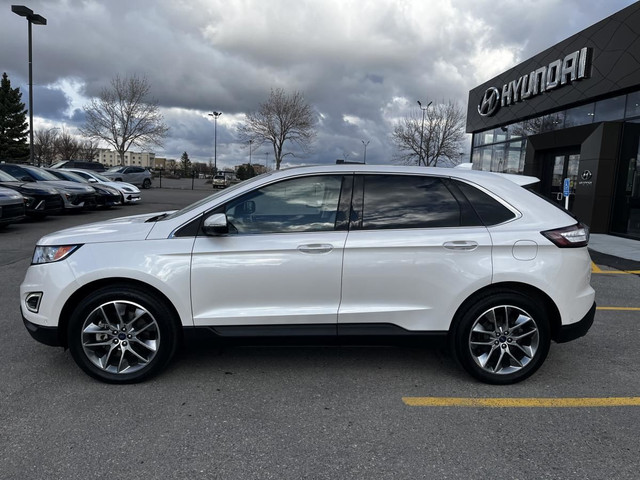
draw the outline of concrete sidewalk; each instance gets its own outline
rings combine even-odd
[[[591,234],[589,244],[589,249],[596,252],[629,260],[640,262],[640,241],[603,234]]]

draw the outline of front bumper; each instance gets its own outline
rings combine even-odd
[[[563,343],[571,341],[586,335],[586,334],[592,325],[594,321],[596,310],[596,303],[594,302],[591,308],[581,320],[575,323],[567,325],[563,325],[554,336],[553,340],[558,343]]]
[[[53,346],[62,346],[58,333],[58,328],[39,325],[31,322],[25,318],[24,314],[22,314],[23,323],[31,336],[37,341],[46,345]]]

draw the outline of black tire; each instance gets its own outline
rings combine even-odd
[[[151,188],[151,180],[147,179],[144,179],[143,182],[142,187],[143,189],[147,189]]]
[[[80,302],[72,314],[68,325],[67,336],[70,351],[75,361],[81,369],[94,378],[109,383],[135,383],[143,381],[160,372],[169,362],[175,353],[179,333],[177,320],[174,314],[163,299],[135,287],[122,285],[103,288],[92,293]]]
[[[467,372],[480,381],[492,384],[511,384],[524,380],[535,372],[543,363],[548,353],[550,345],[550,327],[546,312],[541,301],[511,290],[499,290],[478,298],[463,306],[454,320],[454,327],[451,338],[453,350],[458,361]]]

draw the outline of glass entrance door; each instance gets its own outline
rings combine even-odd
[[[563,194],[564,179],[569,178],[570,184],[569,211],[572,210],[575,194],[575,189],[579,170],[580,154],[559,154],[553,156],[552,174],[551,176],[550,189],[547,193],[551,200],[564,207],[565,201]]]

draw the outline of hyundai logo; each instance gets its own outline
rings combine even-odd
[[[588,171],[590,170],[586,170],[582,172],[581,176],[582,180],[587,181],[591,179],[592,177],[592,172]]]
[[[478,106],[478,113],[482,116],[490,116],[494,115],[500,106],[500,91],[495,87],[489,87],[485,92],[479,105]]]

